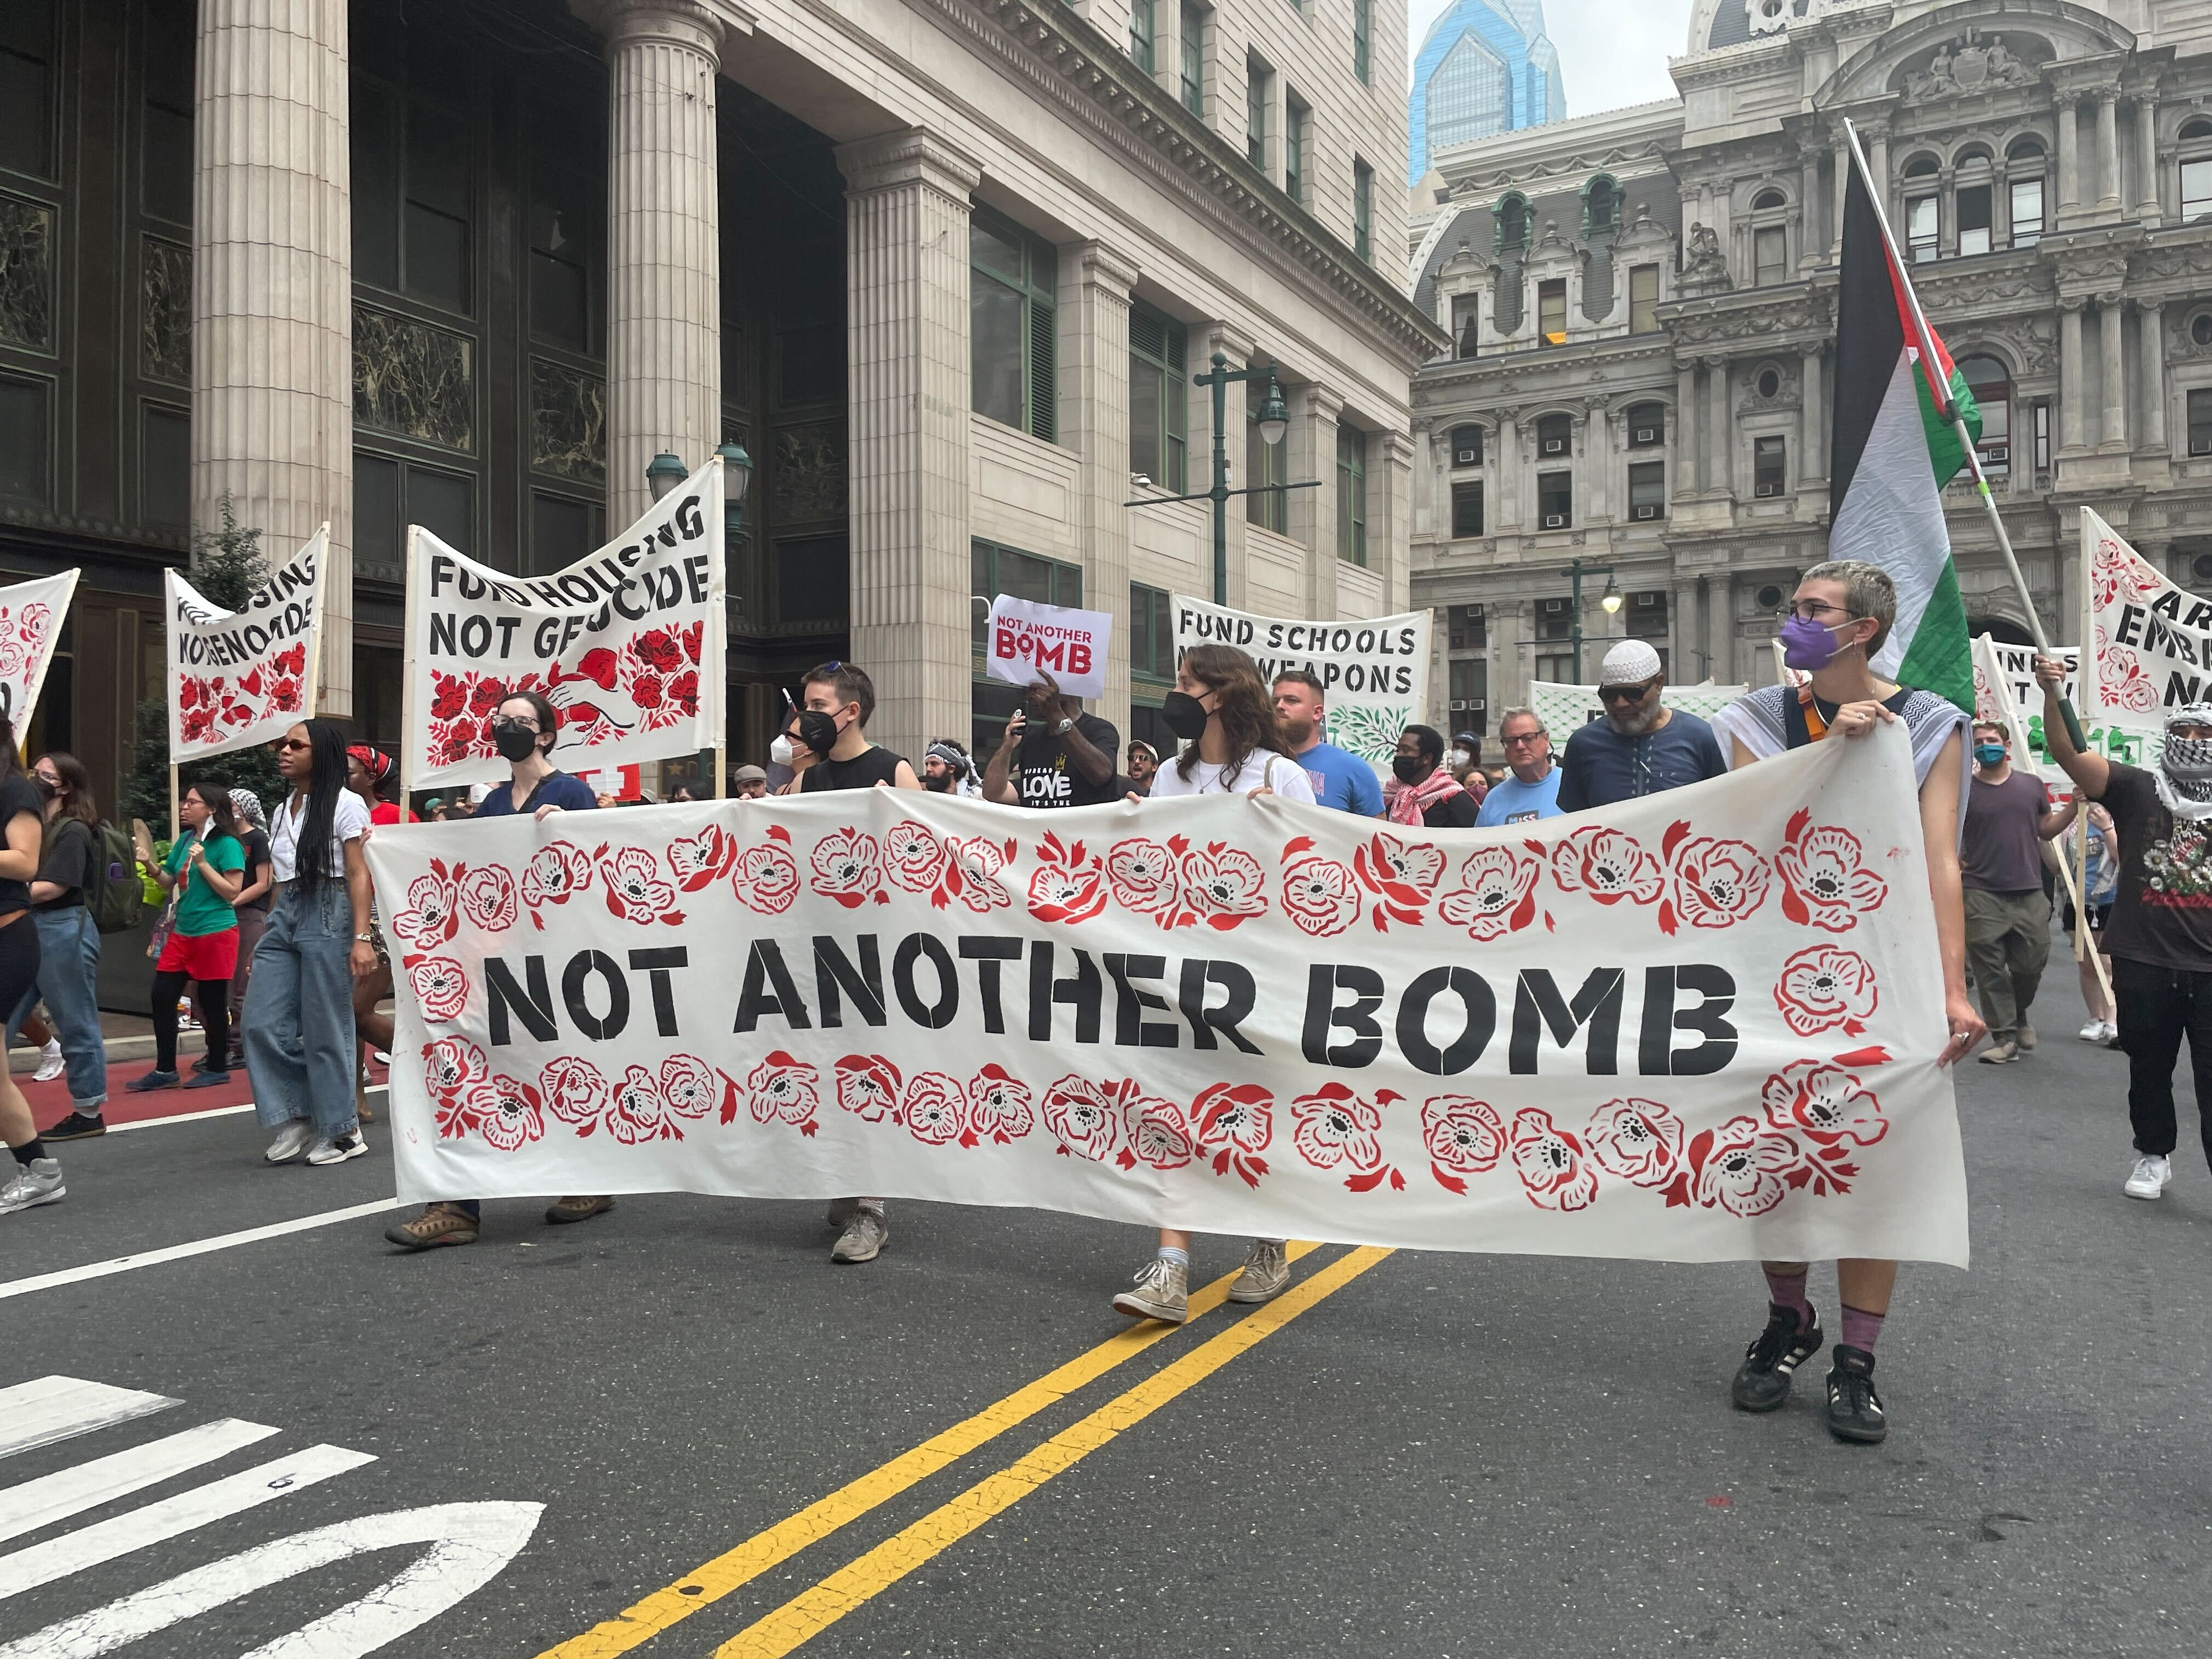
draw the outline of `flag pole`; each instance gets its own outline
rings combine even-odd
[[[1883,194],[1867,162],[1854,122],[1844,120],[1847,140],[1854,162],[1867,189],[1892,268],[1899,273],[1899,283],[1911,310],[1922,374],[1943,418],[1952,426],[1960,442],[1967,466],[2025,613],[2036,650],[2046,657],[2053,652],[1977,453],[1974,441],[1948,384],[1938,386],[1936,374],[1935,339],[1887,220]],[[2087,752],[2088,744],[2071,701],[2062,695],[2059,699],[2061,715],[2077,752]]]

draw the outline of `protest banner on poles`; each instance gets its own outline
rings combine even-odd
[[[1106,660],[1114,624],[1111,613],[1056,606],[1000,594],[994,601],[988,617],[985,662],[988,677],[1024,688],[1048,674],[1066,696],[1093,698],[1103,696]]]
[[[1977,720],[2003,724],[2011,734],[2014,756],[2030,760],[2044,781],[2062,798],[2069,798],[2075,788],[2070,778],[2049,756],[2042,714],[2045,696],[2033,674],[2034,647],[1996,641],[1985,634],[1972,639]],[[2078,710],[2083,710],[2079,685],[2080,647],[2065,646],[2052,648],[2069,670],[2061,692]]]
[[[1901,726],[1804,750],[1689,788],[1504,831],[1407,832],[1269,798],[1210,795],[1026,815],[951,797],[883,790],[425,827],[368,844],[400,985],[392,1089],[399,1194],[408,1199],[675,1190],[793,1198],[856,1193],[1068,1212],[1149,1225],[1435,1249],[1674,1259],[1966,1258],[1966,1196],[1934,920],[1907,738]]]
[[[2114,759],[2153,768],[2163,758],[2165,720],[2172,709],[2212,699],[2212,602],[2184,590],[2142,557],[2098,514],[2086,507],[2081,511],[2081,555],[2085,607],[2084,642],[2091,647],[2079,711],[2093,750]]]
[[[81,572],[72,569],[0,588],[0,712],[10,720],[19,744],[25,740]]]
[[[725,742],[725,529],[722,465],[716,457],[655,503],[616,541],[561,572],[520,576],[471,561],[419,526],[410,528],[404,632],[403,788],[500,781],[508,774],[494,740],[492,716],[503,698],[522,690],[540,691],[562,712],[554,762],[566,770],[606,769],[721,749]]]
[[[1530,706],[1540,717],[1556,746],[1562,746],[1578,727],[1602,717],[1604,710],[1596,686],[1535,681],[1530,683]],[[1662,702],[1667,707],[1706,719],[1747,694],[1748,688],[1743,685],[1711,685],[1676,686],[1670,684],[1662,689]]]
[[[1322,679],[1325,689],[1325,739],[1388,772],[1400,734],[1408,724],[1424,723],[1432,617],[1427,611],[1364,620],[1323,622],[1263,617],[1176,593],[1171,597],[1176,659],[1194,645],[1218,642],[1236,646],[1255,659],[1263,682],[1286,670],[1304,670]]]
[[[325,523],[289,562],[275,568],[235,613],[211,605],[175,568],[164,572],[171,768],[203,757],[268,743],[315,712],[319,680],[321,631],[330,529]]]

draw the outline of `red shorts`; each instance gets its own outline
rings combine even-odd
[[[204,936],[171,933],[156,963],[157,972],[179,972],[197,982],[217,982],[232,979],[236,967],[240,934],[235,927]]]

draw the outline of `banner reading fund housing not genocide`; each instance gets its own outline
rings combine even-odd
[[[236,613],[211,605],[176,569],[164,572],[171,760],[182,762],[270,742],[316,712],[324,588],[328,572],[329,526],[325,523],[291,560],[273,570]]]
[[[504,573],[467,558],[420,526],[410,526],[406,599],[403,775],[410,790],[437,784],[497,781],[508,772],[495,747],[492,718],[501,699],[524,690],[542,692],[562,713],[554,762],[568,771],[600,769],[694,754],[724,743],[725,527],[722,465],[717,457],[669,492],[608,547],[555,574],[526,576]]]
[[[1254,658],[1263,682],[1289,670],[1314,673],[1324,687],[1326,739],[1387,772],[1400,734],[1408,724],[1423,723],[1432,618],[1427,611],[1364,620],[1325,622],[1258,616],[1178,594],[1171,596],[1176,660],[1194,646],[1212,642],[1235,646]]]
[[[1271,798],[1190,797],[1038,814],[889,789],[410,828],[369,843],[401,988],[392,1085],[400,1194],[410,1199],[666,1190],[799,1198],[854,1193],[1057,1210],[1152,1225],[1425,1248],[1686,1260],[1870,1256],[1966,1261],[1965,1182],[1944,1044],[1943,993],[1906,736],[1896,726],[1606,811],[1492,831],[1409,834]]]

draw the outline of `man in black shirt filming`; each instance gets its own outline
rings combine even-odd
[[[1049,672],[1040,670],[1041,680],[1027,687],[1024,707],[1015,711],[986,771],[983,798],[994,802],[1047,810],[1100,804],[1118,799],[1115,761],[1120,748],[1117,730],[1103,719],[1083,713],[1079,700],[1064,695]],[[1018,788],[1012,774],[1018,771]]]

